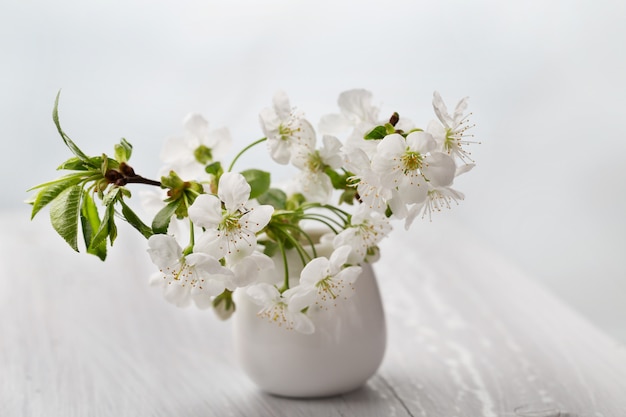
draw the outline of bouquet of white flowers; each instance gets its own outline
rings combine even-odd
[[[48,204],[53,228],[78,252],[78,237],[81,230],[87,252],[104,259],[117,236],[116,217],[125,220],[147,238],[149,256],[160,270],[154,281],[162,285],[165,299],[182,307],[193,303],[200,308],[213,307],[223,319],[234,313],[233,290],[242,289],[258,304],[258,314],[289,329],[311,334],[315,329],[307,313],[312,306],[327,308],[351,295],[363,262],[374,262],[379,255],[377,244],[390,233],[392,220],[400,219],[408,229],[417,216],[426,217],[463,199],[463,194],[452,188],[455,177],[475,167],[466,146],[474,142],[468,132],[467,98],[460,101],[451,115],[438,93],[434,93],[433,104],[436,118],[423,129],[393,113],[387,121],[379,119],[379,109],[372,104],[371,92],[353,89],[338,96],[340,113],[323,116],[319,125],[321,145],[310,122],[291,106],[285,93],[275,94],[272,107],[261,110],[260,122],[264,137],[243,148],[226,167],[219,159],[231,141],[227,129],[210,131],[206,120],[196,113],[185,118],[183,136],[166,141],[161,157],[166,164],[159,182],[136,174],[128,163],[133,147],[124,138],[115,147],[114,156],[87,156],[64,132],[59,124],[57,96],[52,116],[61,137],[74,156],[63,163],[59,169],[72,171],[59,179],[36,186],[37,193],[31,201],[33,217]],[[272,159],[279,164],[292,164],[298,172],[285,187],[273,186],[269,171],[258,169],[234,170],[239,156],[264,142]],[[131,197],[128,184],[146,184],[160,188],[159,206],[150,225],[144,223],[127,202]],[[295,252],[302,266],[299,276],[294,277],[287,261],[287,251]],[[276,258],[281,264],[277,282],[261,278],[263,271],[274,268]],[[320,241],[332,244],[331,256],[319,256],[315,247]],[[322,236],[312,236],[309,225],[316,225]],[[345,134],[343,142],[336,137]]]

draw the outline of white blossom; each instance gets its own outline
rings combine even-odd
[[[431,221],[433,212],[440,212],[444,208],[450,209],[453,202],[454,203],[458,204],[459,201],[464,199],[464,194],[449,187],[429,187],[428,195],[424,202],[412,206],[409,210],[405,220],[405,229],[409,229],[412,223],[417,216],[421,215],[422,218],[427,217]]]
[[[220,178],[218,186],[218,195],[203,194],[197,197],[189,209],[189,217],[195,225],[205,228],[201,236],[196,242],[196,250],[213,255],[219,259],[225,256],[243,257],[251,254],[256,247],[256,234],[267,225],[273,212],[273,207],[268,205],[251,206],[248,202],[251,188],[242,175],[237,173],[225,173]]]
[[[336,305],[337,301],[351,297],[354,293],[354,284],[361,272],[361,266],[345,266],[352,249],[349,245],[345,245],[335,249],[329,258],[319,257],[308,262],[300,274],[299,285],[292,290],[290,303],[291,308],[299,311],[307,307],[315,305],[321,308],[327,309],[332,306]]]
[[[311,149],[315,147],[315,133],[313,128],[309,122],[305,119],[302,113],[294,111],[291,107],[287,95],[283,92],[277,92],[273,99],[273,107],[263,109],[260,113],[260,121],[262,129],[267,139],[267,144],[271,157],[279,164],[288,164],[293,154],[299,148],[303,148]]]
[[[333,186],[329,176],[325,172],[326,168],[336,169],[340,167],[342,162],[342,157],[340,153],[342,146],[341,142],[335,136],[323,135],[323,146],[318,150],[302,147],[297,153],[293,155],[292,161],[293,165],[300,169],[299,174],[295,177],[294,181],[297,186],[295,188],[303,194],[309,201],[325,203],[330,199],[333,191]]]
[[[427,131],[433,135],[437,142],[440,150],[448,154],[460,158],[464,163],[473,162],[468,151],[463,147],[475,142],[467,140],[467,137],[473,137],[473,135],[468,135],[466,131],[474,126],[468,123],[469,115],[465,115],[468,99],[467,97],[461,99],[455,108],[454,113],[450,115],[444,102],[439,93],[435,91],[433,95],[433,107],[436,115],[440,123],[434,121],[428,124]]]
[[[233,290],[236,288],[247,286],[256,282],[261,271],[274,269],[274,263],[272,259],[266,255],[257,251],[254,251],[246,257],[237,257],[231,256],[225,258],[225,267],[232,271],[233,275],[230,279],[228,289]]]
[[[204,168],[207,164],[224,156],[232,141],[229,131],[225,128],[210,131],[208,122],[200,114],[192,113],[185,118],[183,124],[185,133],[181,136],[169,138],[165,142],[161,152],[161,159],[165,164],[161,171],[164,176],[172,170],[184,179],[200,179],[207,176]]]
[[[363,139],[364,135],[373,128],[381,123],[378,119],[379,109],[372,104],[372,93],[363,89],[353,89],[341,93],[338,98],[339,114],[329,114],[322,117],[319,126],[320,132],[324,133],[335,134],[345,133],[351,129],[346,141],[347,145],[364,149],[369,155],[376,148],[376,141],[367,141]]]
[[[192,253],[184,256],[180,246],[172,236],[161,234],[155,234],[149,238],[148,243],[149,247],[148,252],[153,262],[161,270],[151,279],[152,283],[162,286],[165,299],[180,307],[188,306],[193,300],[199,308],[209,307],[211,297],[218,295],[224,290],[226,282],[233,273],[222,266],[216,258],[203,253]]]
[[[392,228],[389,220],[385,215],[375,211],[369,210],[364,205],[360,205],[353,215],[349,226],[336,235],[333,241],[333,247],[338,248],[344,246],[348,246],[352,249],[348,258],[348,262],[352,264],[360,263],[364,260],[370,260],[370,254],[376,253],[376,248],[382,239],[388,235]]]
[[[345,132],[351,128],[353,129],[361,125],[373,126],[377,123],[379,110],[378,108],[372,105],[372,93],[363,89],[355,89],[342,92],[339,96],[338,101],[338,105],[340,110],[340,114],[329,114],[322,117],[320,123],[320,131],[333,134]]]
[[[425,132],[417,131],[409,134],[406,139],[399,134],[391,134],[382,139],[377,148],[377,152],[372,161],[372,168],[381,178],[382,185],[387,188],[397,190],[403,202],[408,204],[421,203],[427,198],[427,181],[438,186],[447,186],[453,182],[456,166],[453,159],[447,155],[440,152],[432,152],[437,145],[431,135]]]
[[[383,212],[387,209],[387,200],[391,198],[391,191],[382,185],[380,175],[374,172],[371,168],[371,162],[366,152],[359,148],[347,146],[343,146],[342,150],[344,157],[344,168],[355,174],[348,180],[356,187],[359,201],[370,209]]]
[[[288,330],[295,330],[304,334],[310,334],[314,332],[315,328],[313,323],[310,318],[299,310],[295,310],[289,306],[290,298],[289,289],[282,295],[275,286],[267,283],[258,283],[247,288],[246,293],[255,303],[261,307],[257,314],[261,317],[266,319],[270,322],[275,324]]]

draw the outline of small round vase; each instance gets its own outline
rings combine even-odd
[[[354,286],[354,293],[350,298],[339,300],[336,306],[327,310],[310,309],[307,313],[315,325],[315,333],[304,334],[278,326],[256,315],[260,308],[244,291],[235,291],[236,312],[234,316],[234,343],[235,353],[245,373],[263,391],[280,396],[304,398],[334,396],[354,390],[362,386],[378,369],[383,359],[386,343],[386,327],[382,302],[375,275],[369,263],[363,263],[361,273]],[[319,255],[328,256],[333,247],[316,246]],[[277,265],[273,273],[279,273],[283,270],[281,265]]]

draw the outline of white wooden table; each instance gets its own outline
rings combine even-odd
[[[496,254],[453,228],[434,224],[418,225],[407,235],[400,226],[382,248],[383,256],[376,268],[386,307],[389,337],[387,354],[380,370],[361,390],[339,397],[311,400],[294,400],[262,394],[239,370],[231,350],[230,323],[218,321],[212,312],[179,309],[164,302],[158,290],[147,286],[147,278],[153,270],[141,238],[122,230],[122,236],[105,264],[90,256],[72,253],[47,225],[45,216],[29,224],[26,211],[19,216],[5,214],[0,222],[0,374],[0,416],[134,416],[292,416],[593,417],[626,417],[626,349],[606,336]]]

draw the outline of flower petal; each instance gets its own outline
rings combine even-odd
[[[226,154],[230,147],[232,143],[232,138],[230,132],[227,128],[223,127],[209,132],[203,144],[211,149],[213,158],[215,160]]]
[[[288,309],[295,313],[299,312],[305,308],[310,306],[314,304],[317,296],[317,289],[314,287],[308,287],[298,286],[288,290],[283,293],[283,295],[288,301]]]
[[[335,249],[331,255],[329,261],[329,266],[331,275],[335,275],[341,270],[343,266],[347,261],[349,255],[352,249],[350,245],[344,245]]]
[[[343,133],[347,131],[352,127],[353,127],[353,123],[343,115],[339,114],[328,114],[321,117],[318,127],[320,133],[329,134],[336,134]]]
[[[330,262],[327,258],[323,257],[319,257],[312,260],[305,266],[301,272],[300,277],[300,285],[311,287],[324,278],[329,275],[330,266]]]
[[[265,283],[259,283],[246,288],[246,293],[252,300],[252,301],[261,306],[267,306],[272,303],[276,300],[280,299],[280,294],[277,288],[273,285]]]
[[[433,95],[433,105],[434,111],[438,118],[446,128],[451,128],[453,123],[446,106],[442,98],[436,90]]]
[[[290,320],[293,321],[293,326],[296,331],[303,334],[310,334],[314,333],[315,327],[313,323],[309,317],[305,314],[301,313],[292,313],[289,315]]]
[[[444,153],[437,152],[431,154],[427,159],[428,163],[423,168],[424,175],[433,187],[443,187],[451,185],[454,179],[456,171],[456,165],[452,157]]]
[[[274,109],[280,120],[285,121],[289,118],[292,110],[287,94],[283,91],[277,91],[273,98],[273,103]]]
[[[268,224],[271,219],[274,209],[271,205],[259,205],[261,206],[252,207],[247,210],[246,214],[242,215],[239,221],[243,228],[255,233],[261,230]]]
[[[184,129],[190,134],[194,136],[200,140],[200,141],[207,136],[209,126],[207,120],[201,115],[197,113],[192,113],[187,115],[183,123]]]
[[[338,104],[343,114],[355,123],[362,121],[373,122],[376,118],[379,110],[371,105],[372,97],[372,92],[362,89],[353,89],[341,93],[338,99]]]
[[[213,195],[209,194],[203,194],[198,196],[188,210],[189,217],[193,223],[200,227],[209,228],[214,228],[221,223],[223,218],[222,215],[221,203],[219,199]]]
[[[221,201],[223,201],[228,212],[231,213],[244,208],[245,203],[248,201],[251,189],[251,187],[242,175],[238,173],[226,172],[220,178],[218,188],[218,195]]]
[[[421,154],[425,154],[433,150],[436,146],[436,142],[430,133],[421,131],[417,131],[409,134],[406,139],[406,142],[411,151],[416,151]]]
[[[182,257],[182,250],[180,246],[177,242],[174,237],[162,234],[153,234],[148,240],[149,249],[147,250],[153,263],[162,269],[166,267],[171,266],[179,262]]]

